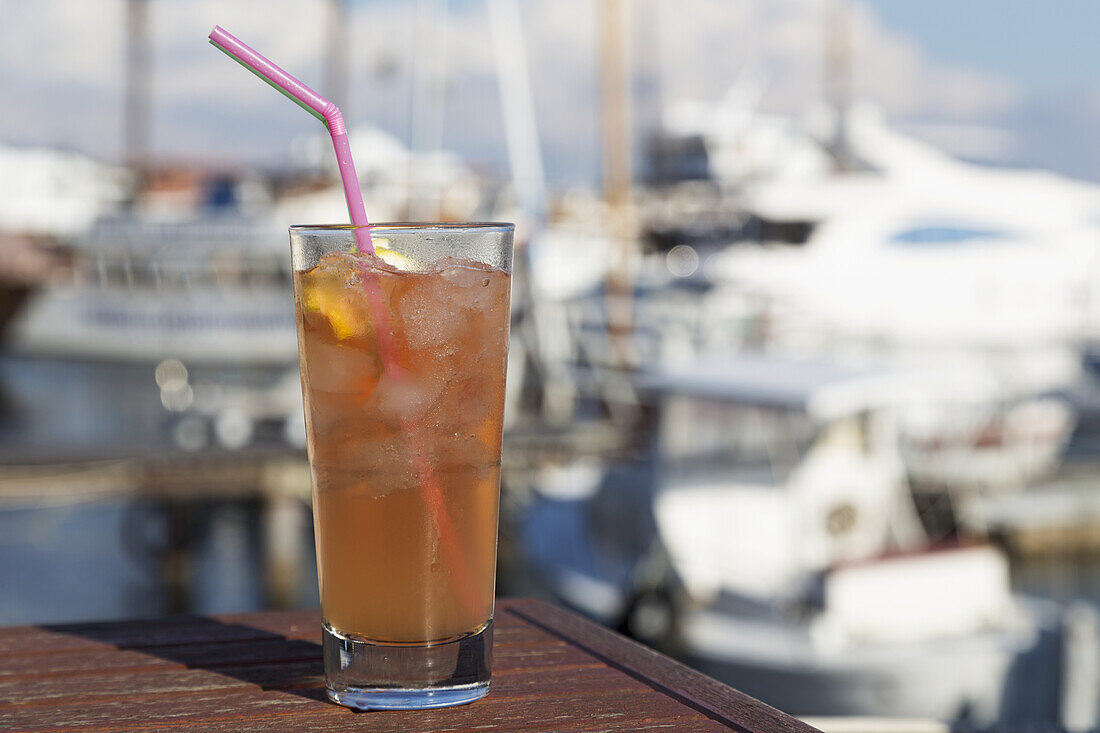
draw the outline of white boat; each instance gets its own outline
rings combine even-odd
[[[0,143],[0,246],[4,251],[0,289],[0,335],[6,330],[8,322],[21,308],[30,292],[49,283],[63,266],[54,249],[58,242],[84,231],[97,219],[119,210],[130,191],[130,174],[120,167],[106,164],[77,153],[44,148],[15,146]]]
[[[1021,599],[1010,592],[1008,563],[1001,552],[987,545],[930,549],[915,516],[894,431],[896,408],[914,388],[914,375],[896,370],[848,369],[829,362],[796,361],[717,352],[690,364],[662,369],[645,380],[660,402],[660,445],[654,513],[659,536],[683,593],[671,607],[677,650],[692,664],[794,714],[922,716],[973,724],[1055,722],[1063,709],[1091,710],[1093,726],[1100,718],[1097,694],[1075,691],[1100,688],[1093,664],[1090,679],[1069,681],[1062,666],[1065,655],[1100,655],[1100,648],[1069,649],[1060,607]]]
[[[639,380],[641,389],[657,406],[660,421],[648,551],[638,536],[648,529],[623,503],[649,496],[634,476],[621,481],[630,488],[608,493],[613,481],[570,474],[569,485],[591,484],[586,502],[551,498],[530,529],[528,555],[564,602],[665,648],[691,664],[771,704],[799,715],[923,717],[976,725],[1100,721],[1096,642],[1076,643],[1097,631],[1094,611],[1075,617],[1084,630],[1071,636],[1065,609],[1012,594],[1006,556],[989,545],[931,547],[914,508],[896,438],[898,408],[928,388],[920,373],[892,368],[851,367],[832,362],[718,351],[687,362],[655,368]],[[629,514],[634,534],[624,528]]]
[[[86,231],[97,219],[120,210],[131,188],[131,174],[123,168],[103,163],[81,154],[46,148],[12,146],[0,143],[0,232],[51,238],[71,237]]]
[[[278,198],[272,201],[266,186],[251,180],[235,188],[236,214],[197,209],[194,195],[174,199],[145,192],[130,214],[120,214],[128,183],[123,171],[57,152],[0,148],[0,170],[11,173],[5,205],[0,205],[0,234],[6,230],[52,235],[71,262],[67,277],[54,279],[33,295],[11,327],[7,345],[17,352],[51,357],[150,362],[175,358],[187,364],[292,365],[297,360],[286,226],[303,222],[346,221],[346,201],[337,177],[323,175],[334,166],[328,135],[309,135],[293,141],[292,156],[299,169],[316,172],[316,177],[302,176],[297,189],[284,182]],[[456,156],[443,150],[410,152],[398,139],[367,125],[351,131],[360,181],[376,221],[406,219],[413,204],[428,218],[474,220],[486,204],[485,182]]]
[[[943,406],[941,413],[930,421],[913,419],[907,421],[899,432],[900,450],[911,484],[918,490],[940,491],[947,489],[960,498],[968,494],[1015,493],[1029,487],[1042,478],[1054,475],[1059,467],[1076,423],[1076,415],[1067,402],[1055,397],[1036,397],[1012,400],[1002,405],[994,401],[982,404]]]
[[[715,287],[707,296],[704,314],[743,309],[746,302],[755,303],[759,337],[772,349],[795,355],[844,356],[932,369],[945,373],[966,372],[970,392],[959,390],[952,408],[934,417],[919,414],[899,427],[903,434],[902,455],[915,482],[940,489],[1017,489],[1051,474],[1076,423],[1068,406],[1042,397],[1081,379],[1081,346],[1093,340],[1100,324],[1100,259],[1095,256],[1096,212],[1100,210],[1100,186],[1045,173],[979,166],[957,160],[888,126],[873,108],[855,107],[842,117],[845,167],[838,165],[837,151],[824,141],[835,137],[792,120],[749,114],[732,119],[720,109],[673,116],[681,136],[693,131],[704,140],[712,173],[721,188],[735,191],[752,220],[743,230],[760,241],[739,243],[708,258],[701,267]]]
[[[906,485],[905,470],[896,448],[893,410],[916,385],[914,376],[888,369],[851,368],[825,361],[791,360],[760,354],[717,352],[695,361],[654,370],[641,381],[659,406],[658,489],[653,507],[660,535],[685,586],[694,597],[705,597],[723,589],[774,596],[781,588],[796,596],[803,594],[807,573],[820,571],[840,563],[872,557],[889,549],[918,547],[925,540]]]
[[[438,220],[447,221],[475,221],[484,212],[488,198],[486,181],[455,153],[440,149],[426,150],[411,150],[395,136],[369,124],[351,128],[348,133],[351,147],[355,152],[356,169],[365,200],[369,202],[372,221]],[[283,193],[275,203],[271,217],[282,231],[289,225],[313,222],[339,222],[347,220],[347,208],[345,195],[336,170],[329,135],[312,133],[295,139],[291,147],[291,156],[296,169],[316,172],[325,183],[308,189]]]
[[[102,221],[71,243],[69,277],[32,293],[7,335],[10,350],[36,356],[154,363],[173,358],[189,364],[276,366],[296,363],[296,338],[285,230],[276,230],[270,223],[233,218],[183,222],[146,222],[136,219]]]

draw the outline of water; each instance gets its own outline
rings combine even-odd
[[[173,515],[166,503],[144,501],[132,496],[92,502],[0,504],[0,623],[9,624],[153,616],[180,610],[203,613],[257,610],[271,604],[263,570],[264,514],[259,502],[243,500],[195,501]],[[0,460],[23,463],[56,455],[163,451],[173,448],[163,424],[169,416],[160,403],[151,367],[40,361],[0,355],[0,388],[5,408],[0,417]],[[563,532],[580,532],[592,522],[591,513],[560,503],[545,502],[523,512],[524,526],[501,526],[503,566],[515,569],[516,578],[501,577],[498,588],[532,592],[528,569],[516,563],[523,540],[552,544],[575,553],[584,543],[562,542]],[[1100,559],[1085,556],[1015,562],[1012,580],[1017,591],[1065,602],[1081,599],[1100,604]],[[318,606],[310,516],[304,507],[292,522],[299,554],[295,579],[280,603],[297,607]],[[595,553],[569,562],[608,565],[609,578],[626,582],[631,561],[614,555]],[[164,582],[174,530],[184,559],[185,592]],[[610,520],[596,523],[606,531],[625,531],[623,517],[615,510]],[[622,541],[610,543],[597,531],[593,547],[622,547]],[[652,471],[642,463],[631,470]],[[619,496],[610,505],[622,506]]]
[[[1012,582],[1014,590],[1022,593],[1051,599],[1066,604],[1076,601],[1087,601],[1100,606],[1100,557],[1079,556],[1057,559],[1017,559],[1012,565]]]
[[[175,611],[221,613],[257,610],[267,606],[262,557],[262,511],[253,501],[206,502],[191,508],[186,521],[186,586],[182,605],[177,591],[165,583],[165,568],[171,549],[168,542],[170,518],[167,505],[127,499],[65,505],[0,509],[0,624],[48,623],[158,616]],[[300,525],[302,556],[288,607],[312,608],[319,606],[308,513],[303,512]]]
[[[124,537],[128,506],[126,502],[113,501],[48,508],[21,508],[0,510],[0,624],[73,621],[81,618],[98,619],[157,615],[164,612],[166,603],[159,590],[157,577],[146,564],[126,550]]]
[[[107,500],[83,501],[78,494],[58,494],[47,481],[36,494],[25,489],[17,499],[0,495],[0,624],[63,622],[161,615],[179,611],[208,613],[256,610],[269,604],[269,591],[263,577],[264,508],[258,501],[245,499],[206,500],[174,503],[118,493]],[[170,431],[178,417],[163,408],[152,365],[124,365],[81,361],[29,359],[0,354],[0,465],[32,465],[151,455],[186,466],[197,457],[178,448]],[[291,522],[281,522],[282,532],[292,532],[301,557],[293,584],[282,592],[282,604],[300,607],[318,606],[310,515],[304,505]],[[258,375],[237,373],[238,379]]]

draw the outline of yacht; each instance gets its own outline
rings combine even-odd
[[[610,467],[601,479],[588,465],[568,473],[569,485],[592,485],[580,511],[568,516],[569,500],[552,500],[527,530],[529,558],[565,602],[659,646],[712,675],[794,714],[822,716],[909,716],[982,726],[1098,719],[1100,712],[1096,609],[1067,609],[1012,593],[1006,556],[992,545],[931,542],[913,502],[898,441],[898,419],[909,401],[927,401],[936,387],[920,371],[722,349],[645,371],[637,385],[658,413],[651,489],[614,490]],[[626,501],[649,503],[648,522],[632,519],[633,534],[622,527]],[[547,496],[565,477],[546,473]],[[619,484],[638,480],[620,473]]]
[[[873,107],[857,104],[825,125],[757,114],[731,118],[720,110],[683,110],[670,118],[678,135],[694,134],[702,140],[710,163],[709,174],[721,190],[734,191],[745,213],[739,242],[707,257],[699,266],[711,285],[703,313],[743,312],[752,303],[759,340],[771,349],[796,356],[857,358],[940,371],[960,385],[949,409],[914,414],[900,427],[903,457],[915,486],[939,491],[1018,490],[1052,475],[1076,426],[1075,406],[1060,398],[1083,379],[1082,348],[1093,342],[1100,322],[1100,261],[1095,244],[1100,236],[1100,186],[1044,172],[983,166],[959,160],[889,126]]]
[[[230,217],[185,221],[144,221],[135,217],[101,220],[67,246],[70,263],[67,277],[33,293],[7,334],[9,350],[34,356],[147,363],[175,359],[191,364],[291,366],[296,360],[296,338],[286,233],[265,222]]]

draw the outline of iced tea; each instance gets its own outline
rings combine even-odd
[[[422,271],[408,268],[400,255],[384,259],[355,252],[328,252],[311,270],[295,273],[301,364],[311,462],[322,609],[328,626],[345,635],[380,642],[437,642],[479,630],[492,615],[503,402],[507,349],[510,275],[485,264],[446,257]]]

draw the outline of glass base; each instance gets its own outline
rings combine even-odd
[[[435,689],[389,689],[377,688],[363,689],[357,688],[337,689],[327,686],[327,694],[330,700],[344,706],[364,710],[412,710],[448,707],[470,703],[483,697],[488,693],[490,683],[486,682],[464,688]]]
[[[428,644],[398,643],[381,643],[344,635],[323,623],[323,646],[327,697],[338,704],[366,710],[439,708],[468,703],[484,697],[489,691],[492,657],[492,620],[481,629],[455,639]]]

